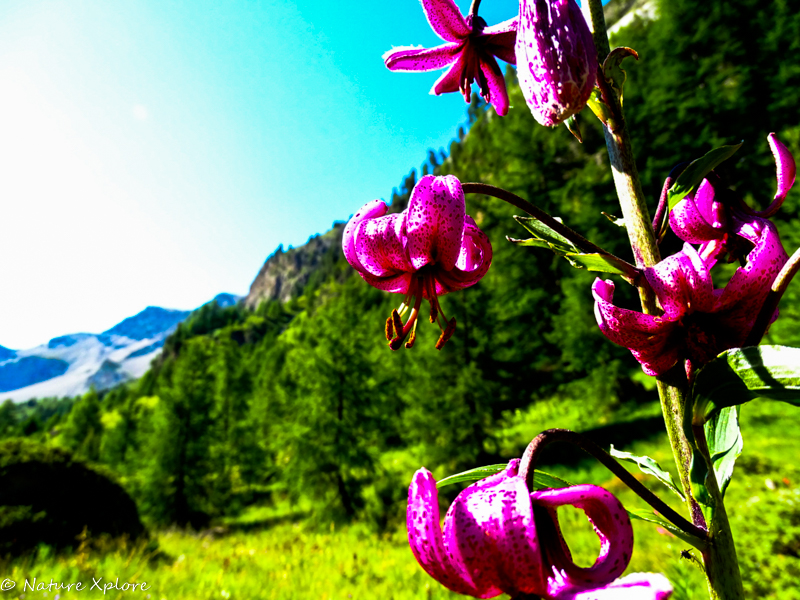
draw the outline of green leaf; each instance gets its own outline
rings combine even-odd
[[[601,91],[595,87],[587,101],[587,105],[590,109],[604,125],[613,131],[616,127],[612,110],[603,100]]]
[[[602,255],[597,253],[587,254],[582,254],[568,253],[564,255],[572,265],[578,268],[585,268],[590,271],[596,271],[617,274],[630,277],[632,275],[630,267],[615,257],[608,255]]]
[[[721,409],[742,404],[759,397],[767,399],[782,401],[800,407],[800,348],[767,345],[763,346],[732,349],[725,351],[711,361],[698,372],[692,387],[693,413],[693,422],[698,425],[709,420]]]
[[[618,459],[637,464],[641,471],[647,474],[655,476],[655,477],[680,497],[681,501],[685,501],[685,497],[672,478],[671,474],[663,469],[654,459],[646,456],[637,456],[627,452],[616,450],[612,445],[609,452],[612,456]]]
[[[576,138],[579,143],[583,143],[582,136],[578,122],[577,115],[572,115],[564,121],[565,125],[572,135]]]
[[[464,483],[477,481],[502,471],[506,469],[507,463],[480,467],[447,477],[437,482],[436,485],[437,489],[457,483]]]
[[[733,406],[722,409],[710,420],[704,425],[705,433],[715,475],[721,492],[723,496],[732,477],[734,465],[743,448],[743,441],[738,423],[738,413],[739,407]]]
[[[692,491],[692,495],[699,504],[706,508],[713,506],[713,501],[706,486],[706,478],[708,474],[708,469],[704,458],[700,452],[695,448],[693,448],[692,459],[690,467],[689,477]]]
[[[603,64],[603,74],[617,93],[620,101],[620,105],[622,105],[623,97],[623,87],[626,80],[626,73],[620,66],[623,59],[631,55],[638,60],[638,53],[633,49],[626,47],[617,47],[610,52]]]
[[[485,478],[505,470],[508,464],[496,464],[476,468],[457,474],[450,476],[438,481],[436,485],[437,489],[457,483],[471,483]],[[534,470],[534,487],[536,490],[548,488],[559,488],[572,486],[573,484],[558,477],[539,470]]]
[[[670,211],[687,195],[697,189],[707,174],[720,164],[729,158],[742,146],[742,142],[736,145],[724,146],[710,151],[702,157],[692,162],[681,174],[668,191],[668,202]]]
[[[659,525],[683,541],[702,551],[705,549],[706,544],[700,539],[692,535],[685,532],[668,521],[655,514],[650,510],[644,509],[636,509],[632,510],[626,510],[631,518],[648,522]]]
[[[533,240],[525,240],[525,242],[529,242],[533,241],[546,243],[544,247],[548,247],[558,254],[574,253],[580,253],[580,249],[573,244],[570,240],[558,233],[537,219],[530,217],[526,217],[514,216],[514,219],[535,236]],[[525,245],[542,245],[538,243],[522,244]],[[556,217],[556,220],[562,221]]]

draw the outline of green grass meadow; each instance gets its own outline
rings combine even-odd
[[[338,600],[367,599],[397,600],[458,598],[430,578],[417,566],[401,529],[379,535],[360,525],[341,526],[295,521],[303,513],[281,514],[275,507],[253,510],[202,535],[176,530],[159,531],[148,546],[88,539],[74,552],[57,555],[44,546],[28,556],[10,559],[0,564],[0,577],[16,582],[13,589],[0,593],[0,598],[136,598],[173,600],[241,598]],[[758,402],[742,407],[741,418],[745,447],[726,497],[749,598],[800,599],[800,469],[795,462],[800,446],[800,426],[796,409],[778,403]],[[705,597],[702,575],[691,559],[680,556],[689,546],[655,526],[635,520],[636,546],[628,572],[657,571],[665,573],[675,588],[674,600]],[[579,510],[560,510],[563,529],[579,565],[588,566],[597,554],[599,543]],[[616,493],[627,507],[645,508],[643,503],[601,468],[587,461],[571,468],[551,468],[553,472],[572,481],[597,483]],[[666,468],[672,465],[665,436],[633,444],[624,450],[652,456]],[[36,584],[84,582],[83,590],[28,589],[36,577]],[[640,474],[640,478],[678,509],[679,500],[653,479]],[[135,591],[90,589],[94,578],[101,584],[140,584]]]

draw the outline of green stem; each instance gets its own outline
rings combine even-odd
[[[630,138],[617,94],[603,79],[602,66],[598,73],[598,85],[615,118],[614,132],[605,127],[605,137],[615,184],[636,265],[639,269],[655,266],[661,259],[637,170]],[[738,600],[743,598],[741,578],[729,524],[720,492],[715,480],[708,487],[715,506],[709,514],[709,545],[703,556],[709,584],[709,593],[712,600]],[[696,525],[704,524],[703,516],[692,494],[689,475],[692,452],[683,429],[683,422],[687,399],[687,381],[680,364],[658,379],[658,389],[667,431],[682,486],[686,495],[688,508]],[[598,63],[602,65],[610,50],[601,0],[583,0],[583,11],[592,33],[598,53]],[[654,292],[646,285],[640,285],[638,289],[643,311],[649,314],[659,314]],[[703,454],[706,461],[710,463],[706,448]],[[712,468],[708,479],[714,479]]]

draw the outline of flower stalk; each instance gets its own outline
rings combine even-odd
[[[640,269],[655,266],[660,260],[660,253],[637,171],[631,142],[618,96],[613,88],[605,83],[602,68],[598,74],[604,99],[615,118],[614,130],[603,127],[615,184],[636,265]],[[712,600],[738,600],[743,598],[743,590],[735,548],[724,504],[713,473],[709,468],[708,487],[715,507],[708,515],[709,545],[703,555],[708,581],[709,594]],[[662,411],[682,487],[695,525],[701,525],[702,514],[691,492],[689,469],[692,452],[684,433],[682,425],[686,408],[688,387],[685,373],[679,364],[657,379]],[[610,50],[601,0],[588,0],[581,4],[598,52],[598,63],[602,65]],[[654,293],[648,286],[638,286],[643,311],[647,314],[659,314]],[[703,442],[698,450],[709,464],[708,450]]]

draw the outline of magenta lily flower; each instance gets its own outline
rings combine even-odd
[[[461,90],[466,102],[470,102],[471,86],[473,81],[477,82],[483,99],[494,106],[498,115],[503,116],[507,114],[509,103],[504,77],[496,58],[515,65],[514,45],[516,37],[516,18],[487,28],[485,21],[475,13],[464,17],[452,0],[422,0],[422,6],[429,23],[436,34],[447,43],[429,49],[418,47],[398,47],[386,52],[383,57],[386,65],[391,71],[430,71],[450,67],[435,83],[430,93],[437,95]]]
[[[519,82],[524,96],[535,119],[542,125],[555,126],[581,110],[589,99],[596,80],[598,65],[597,54],[590,30],[575,0],[520,0],[519,23],[515,49]]]
[[[628,515],[618,500],[604,489],[589,484],[530,493],[524,481],[518,474],[519,460],[512,460],[504,471],[476,483],[463,490],[450,507],[444,519],[444,533],[440,524],[437,488],[432,475],[423,468],[415,474],[409,489],[407,524],[410,546],[418,562],[429,575],[451,590],[479,598],[492,598],[504,592],[512,596],[533,594],[548,600],[662,600],[668,598],[673,590],[662,574],[636,574],[618,580],[630,561],[633,545],[633,532]],[[559,529],[556,508],[567,505],[577,507],[585,512],[601,541],[600,554],[592,567],[584,568],[574,565]]]
[[[491,264],[492,248],[488,238],[465,212],[464,194],[459,180],[451,175],[440,177],[428,175],[420,180],[412,191],[408,206],[402,213],[386,214],[388,206],[381,199],[370,202],[355,214],[346,225],[343,236],[343,251],[347,260],[371,286],[384,291],[404,294],[405,298],[399,309],[393,311],[386,324],[386,335],[392,349],[396,351],[410,334],[406,347],[410,348],[414,343],[416,326],[422,300],[427,299],[430,305],[430,321],[438,323],[442,332],[436,346],[439,350],[455,331],[456,319],[447,320],[438,301],[439,296],[474,285],[484,276]],[[409,317],[404,324],[402,318],[410,311]]]
[[[727,252],[734,259],[747,253],[750,247],[758,242],[759,232],[764,226],[761,221],[774,215],[779,209],[795,181],[796,173],[796,163],[790,151],[771,133],[767,139],[776,162],[777,178],[777,191],[770,206],[763,211],[753,211],[742,202],[737,205],[729,201],[727,205],[715,191],[714,186],[715,178],[705,179],[694,193],[687,195],[672,211],[669,218],[671,229],[683,241],[700,245],[700,254],[708,264],[712,265]]]
[[[614,283],[596,279],[592,287],[595,304],[595,315],[601,331],[614,343],[629,348],[647,375],[661,375],[682,359],[688,360],[687,371],[700,367],[724,350],[742,346],[754,324],[772,283],[788,258],[774,225],[766,219],[758,219],[744,225],[736,231],[745,238],[755,240],[754,247],[747,256],[747,264],[736,271],[724,289],[714,289],[710,273],[710,267],[688,242],[682,251],[645,270],[644,274],[664,311],[660,316],[648,315],[613,305]],[[778,316],[776,311],[770,322]]]

